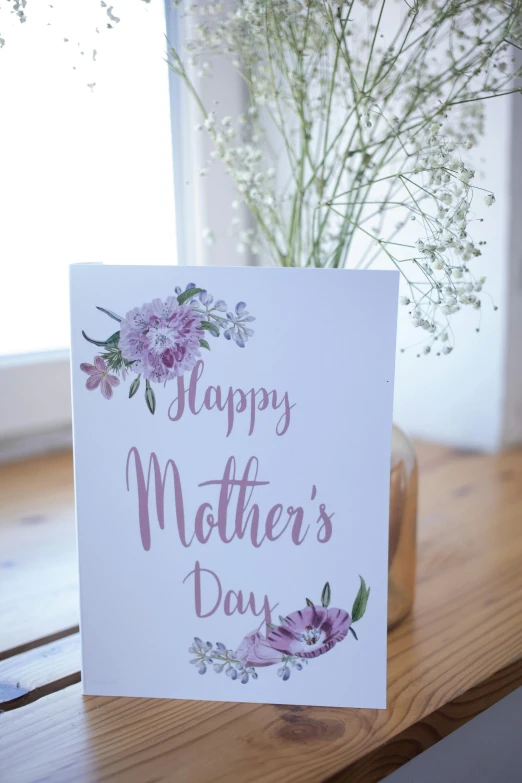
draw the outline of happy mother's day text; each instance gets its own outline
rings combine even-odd
[[[312,486],[306,504],[289,505],[287,498],[275,503],[265,501],[271,483],[260,472],[260,462],[256,456],[250,456],[244,466],[238,466],[234,455],[228,458],[220,476],[203,481],[197,485],[212,494],[198,505],[194,517],[187,517],[181,473],[174,459],[168,459],[163,467],[154,451],[143,459],[137,447],[133,446],[128,453],[126,465],[127,490],[136,492],[140,536],[143,549],[147,552],[151,547],[151,499],[155,500],[154,515],[161,530],[170,522],[170,512],[181,545],[187,549],[195,542],[205,544],[212,538],[217,538],[224,544],[229,544],[236,539],[243,540],[256,549],[286,537],[297,547],[309,537],[321,544],[328,543],[332,536],[332,512],[319,500],[316,485]],[[169,408],[169,420],[178,421],[187,414],[199,415],[214,408],[225,413],[227,421],[227,437],[232,432],[236,414],[247,413],[249,425],[248,436],[255,434],[256,412],[282,412],[274,425],[275,434],[282,437],[289,429],[292,406],[287,392],[268,391],[264,389],[245,391],[210,386],[198,397],[199,385],[204,370],[203,361],[195,364],[187,390],[181,375],[178,379],[178,395]],[[210,617],[221,607],[226,615],[249,612],[271,623],[271,614],[277,605],[271,606],[267,595],[260,602],[251,592],[246,600],[241,590],[224,591],[220,577],[214,570],[203,568],[197,560],[194,569],[184,577],[183,582],[193,579],[195,612],[198,618]]]

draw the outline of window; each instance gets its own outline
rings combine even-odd
[[[0,103],[3,119],[0,125],[0,196],[2,277],[0,319],[0,358],[68,348],[68,264],[82,262],[139,263],[176,263],[176,241],[168,68],[165,63],[165,16],[163,3],[131,0],[121,4],[121,21],[113,20],[117,10],[101,6],[99,0],[53,0],[52,4],[27,3],[27,21],[22,25],[12,12],[12,4],[0,0],[0,37],[6,42],[0,50]]]

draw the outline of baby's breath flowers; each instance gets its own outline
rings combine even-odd
[[[234,210],[244,203],[253,215],[255,228],[238,233],[237,251],[266,252],[277,265],[368,268],[384,258],[400,270],[408,291],[400,300],[408,310],[413,325],[423,333],[426,353],[449,354],[453,347],[452,317],[465,307],[481,310],[484,278],[475,278],[472,262],[481,255],[483,243],[474,239],[473,225],[481,219],[474,206],[477,193],[488,208],[495,203],[494,193],[479,187],[470,153],[483,131],[483,100],[518,90],[513,81],[517,76],[511,49],[522,45],[522,0],[479,2],[475,0],[414,0],[402,3],[383,0],[232,0],[208,3],[178,3],[192,19],[192,32],[183,53],[171,48],[170,63],[197,102],[201,116],[198,130],[209,134],[214,149],[204,170],[221,160],[238,187]],[[239,117],[218,114],[219,105],[206,106],[200,96],[198,80],[210,76],[215,58],[226,58],[244,80],[248,95],[247,107]]]

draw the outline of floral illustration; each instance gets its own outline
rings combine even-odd
[[[311,658],[316,657],[327,652],[338,642],[342,641],[347,635],[351,622],[350,616],[347,611],[338,609],[327,609],[323,607],[308,606],[304,609],[289,614],[282,625],[270,631],[267,637],[268,642],[277,649],[289,655],[295,655],[305,658]]]
[[[308,664],[310,660],[326,653],[350,633],[358,640],[352,624],[363,618],[371,590],[360,576],[360,587],[354,602],[351,615],[344,609],[330,608],[331,590],[328,581],[323,588],[320,605],[314,604],[310,599],[306,599],[306,607],[279,618],[279,626],[267,622],[266,637],[258,630],[249,631],[235,651],[229,649],[220,641],[214,645],[195,637],[188,651],[193,656],[189,662],[195,666],[200,674],[205,674],[211,666],[216,674],[225,672],[227,676],[244,684],[258,677],[257,668],[278,665],[277,674],[284,682],[290,678],[292,669],[302,672],[304,664]]]
[[[175,295],[169,296],[164,300],[158,298],[131,310],[123,317],[102,307],[96,308],[120,324],[120,329],[105,340],[95,340],[82,333],[86,341],[103,349],[101,354],[94,357],[93,364],[82,363],[79,368],[88,375],[86,386],[90,391],[99,387],[105,399],[111,399],[114,388],[127,378],[128,374],[137,376],[130,383],[129,398],[136,394],[143,378],[145,382],[145,400],[150,413],[155,414],[156,400],[151,383],[166,383],[192,369],[200,357],[200,349],[211,350],[206,335],[218,337],[222,334],[227,339],[243,349],[254,332],[249,325],[256,319],[249,314],[245,302],[239,302],[233,311],[229,311],[226,302],[222,300],[214,301],[213,296],[193,283],[189,283],[184,291],[179,287],[175,287]]]
[[[89,390],[93,390],[99,387],[103,396],[107,399],[111,399],[113,393],[112,387],[118,386],[120,382],[117,376],[108,373],[108,368],[106,362],[99,356],[94,357],[94,365],[86,363],[80,364],[80,369],[88,375],[86,386]]]

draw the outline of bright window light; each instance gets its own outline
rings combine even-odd
[[[176,263],[176,244],[168,73],[165,61],[165,20],[163,3],[130,0],[113,7],[94,0],[53,0],[53,4],[27,2],[27,21],[21,24],[12,12],[13,3],[0,0],[0,38],[5,42],[0,51],[0,259],[0,356],[48,351],[68,347],[68,264],[82,262],[130,263]]]

